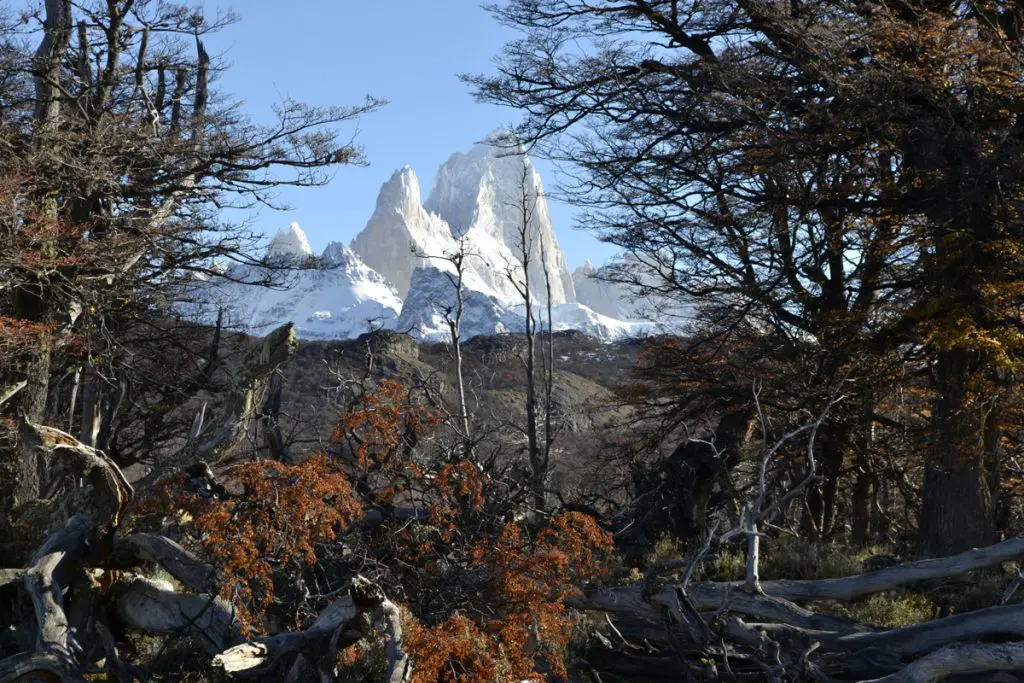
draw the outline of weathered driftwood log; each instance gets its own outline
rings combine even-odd
[[[919,656],[951,643],[991,636],[1012,636],[1024,638],[1024,603],[983,609],[919,623],[903,628],[863,632],[810,630],[785,623],[746,623],[736,620],[741,628],[732,633],[737,636],[745,629],[752,628],[776,640],[788,639],[818,642],[822,652],[854,652],[870,648],[878,648],[904,658]]]
[[[830,579],[794,581],[780,580],[761,582],[764,593],[798,602],[826,600],[849,600],[890,590],[916,582],[961,575],[973,571],[995,566],[1024,557],[1024,538],[1015,538],[987,547],[973,549],[954,556],[906,563],[877,571],[849,577]]]
[[[37,627],[36,650],[71,659],[75,647],[64,606],[62,585],[65,585],[71,569],[86,549],[88,536],[93,527],[91,519],[84,515],[77,515],[70,519],[63,529],[53,534],[45,541],[23,576],[25,588],[33,603]]]
[[[823,600],[848,600],[904,586],[919,581],[950,577],[997,565],[1024,556],[1024,539],[1013,539],[987,548],[975,549],[952,557],[914,562],[858,576],[812,581],[761,581],[763,596],[744,591],[742,582],[693,584],[685,592],[695,609],[735,615],[718,626],[723,639],[758,655],[785,662],[787,666],[853,680],[892,675],[891,681],[935,680],[949,654],[937,656],[953,645],[985,639],[1024,638],[1024,605],[1007,605],[960,614],[899,629],[875,629],[840,618],[816,614],[795,603]],[[646,637],[663,623],[663,614],[670,613],[680,620],[676,585],[668,584],[645,594],[643,585],[600,589],[571,602],[576,607],[627,616],[635,628],[639,624]],[[976,666],[948,670],[951,674],[980,669],[992,654],[979,653]],[[650,642],[679,646],[666,636]],[[905,671],[906,663],[916,659],[923,664]],[[752,617],[757,623],[746,623],[735,616]],[[999,669],[1018,668],[1007,663]]]
[[[761,581],[760,585],[766,597],[781,599],[790,603],[760,600],[746,592],[742,581],[696,584],[688,587],[687,592],[699,609],[715,610],[728,604],[730,611],[771,621],[779,621],[804,628],[833,628],[824,624],[832,621],[790,604],[794,602],[809,602],[827,600],[849,600],[890,590],[920,581],[957,576],[1024,557],[1024,538],[1016,538],[985,548],[975,549],[950,557],[912,562],[877,571],[844,578],[790,581],[784,580]],[[581,608],[612,612],[627,612],[657,618],[662,605],[669,607],[673,606],[675,585],[667,584],[651,595],[649,603],[643,599],[643,585],[637,585],[596,591],[575,604]]]
[[[1017,671],[1024,670],[1024,643],[1003,643],[1001,644],[955,644],[937,651],[919,659],[898,672],[868,683],[932,683],[957,674],[978,671]]]
[[[31,599],[35,616],[35,634],[34,651],[18,654],[0,661],[0,683],[18,680],[35,680],[47,676],[58,680],[79,682],[83,680],[76,667],[75,654],[78,646],[74,639],[64,606],[63,587],[67,585],[80,557],[86,552],[89,535],[93,527],[92,521],[87,515],[78,515],[71,518],[63,528],[50,535],[36,553],[26,570],[21,575],[25,592]]]
[[[1024,603],[982,609],[924,622],[904,628],[868,633],[849,634],[835,640],[835,650],[853,650],[868,647],[879,647],[905,657],[918,656],[954,642],[967,641],[988,636],[1014,636],[1024,639]]]
[[[213,664],[229,673],[258,676],[271,669],[285,656],[302,652],[312,652],[327,646],[335,632],[349,623],[361,613],[356,607],[350,594],[325,608],[310,628],[301,632],[290,632],[261,638],[241,644],[221,652],[214,657]]]
[[[818,614],[785,599],[770,595],[751,595],[731,584],[717,583],[690,584],[686,592],[696,608],[705,611],[726,610],[756,618],[760,621],[788,623],[806,629],[846,632],[869,629],[846,618]],[[676,611],[675,585],[668,585],[655,592],[645,601],[641,585],[600,589],[582,597],[569,599],[569,604],[579,609],[629,615],[655,623],[661,623],[663,610]]]

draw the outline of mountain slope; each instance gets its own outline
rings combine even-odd
[[[204,303],[202,311],[193,316],[209,322],[216,318],[217,309],[223,310],[224,325],[243,329],[253,334],[262,334],[285,321],[294,321],[297,335],[305,339],[339,339],[352,338],[373,329],[394,326],[402,305],[401,299],[388,281],[364,263],[347,247],[338,243],[329,244],[319,261],[313,258],[305,233],[294,223],[286,230],[279,231],[268,246],[267,261],[298,268],[289,273],[280,287],[270,288],[242,283],[262,281],[266,275],[254,266],[236,266],[227,272],[228,279],[202,283],[198,292]]]

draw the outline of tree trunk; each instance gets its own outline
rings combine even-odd
[[[101,426],[101,399],[100,378],[95,368],[91,363],[86,363],[83,381],[82,412],[79,439],[82,443],[91,447],[97,447],[97,439]]]
[[[22,417],[31,421],[41,422],[45,414],[48,395],[51,366],[51,341],[48,334],[43,333],[34,347],[26,351],[24,360],[9,366],[0,366],[0,391],[7,387],[23,383],[23,387],[0,407],[0,415],[14,419]],[[13,535],[8,525],[15,508],[38,498],[40,490],[39,472],[36,460],[26,456],[26,452],[20,447],[19,438],[16,432],[12,431],[0,438],[0,493],[0,538],[11,539]],[[47,310],[42,299],[32,294],[23,292],[15,295],[15,317],[22,321],[35,323],[48,321]]]
[[[844,436],[830,429],[823,441],[819,459],[820,472],[824,480],[819,487],[811,487],[806,495],[808,518],[804,526],[804,534],[810,537],[824,538],[830,531],[835,519],[835,507],[840,473],[845,455]]]
[[[872,487],[874,478],[863,465],[858,470],[853,486],[852,499],[851,530],[851,542],[856,547],[863,547],[869,542],[872,495]]]
[[[919,522],[919,551],[926,556],[945,556],[988,545],[993,537],[993,509],[984,453],[984,428],[976,397],[970,387],[971,379],[986,365],[978,353],[959,349],[939,351],[936,366],[937,393],[933,415],[934,443],[926,454],[923,502]]]

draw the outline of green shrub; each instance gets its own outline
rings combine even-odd
[[[792,580],[838,578],[863,573],[864,560],[883,551],[879,548],[870,548],[862,550],[856,550],[833,543],[815,542],[792,536],[781,536],[777,538],[762,541],[761,548],[762,561],[759,570],[762,579],[788,579]]]
[[[858,601],[838,611],[843,614],[859,622],[885,628],[901,628],[936,618],[938,614],[938,608],[934,602],[926,596],[909,593],[886,592],[874,595],[864,600]]]
[[[746,560],[745,553],[740,550],[733,550],[726,548],[722,548],[715,557],[713,561],[705,565],[706,580],[715,581],[735,581],[744,579],[746,568]]]
[[[659,564],[676,560],[684,559],[688,556],[685,542],[682,540],[665,532],[656,542],[653,548],[644,558],[647,566],[654,566]]]

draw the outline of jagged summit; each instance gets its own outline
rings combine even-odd
[[[529,274],[534,295],[538,298],[544,295],[544,265],[551,277],[551,294],[554,305],[576,301],[573,282],[566,258],[558,242],[552,225],[541,178],[523,149],[498,140],[508,132],[496,131],[484,142],[473,147],[469,152],[453,154],[438,170],[425,207],[431,214],[436,214],[448,224],[453,236],[480,234],[476,239],[483,242],[483,235],[507,249],[498,262],[510,260],[514,262],[522,244],[525,194],[527,223],[526,237],[529,244],[532,263]]]
[[[412,169],[407,166],[396,171],[380,190],[374,212],[367,224],[351,243],[351,248],[367,264],[393,283],[402,298],[407,294],[414,270],[423,264],[420,254],[441,255],[452,250],[455,244],[448,226],[436,216],[429,215],[421,204],[418,179]]]
[[[351,248],[340,242],[332,241],[325,248],[321,256],[322,261],[328,267],[357,267],[364,265],[357,255]]]
[[[395,171],[389,180],[385,182],[379,193],[377,201],[377,208],[385,210],[391,210],[395,209],[407,211],[413,207],[421,207],[420,185],[415,171],[407,165]]]
[[[406,331],[421,339],[442,339],[449,333],[444,318],[455,299],[451,278],[454,267],[447,257],[465,248],[463,338],[525,329],[526,312],[520,290],[528,275],[537,317],[546,311],[545,270],[550,277],[554,330],[580,330],[608,339],[647,333],[653,326],[629,314],[635,309],[622,300],[622,292],[593,276],[600,271],[590,262],[571,273],[551,222],[541,178],[523,148],[509,142],[507,131],[498,130],[467,152],[453,154],[438,170],[428,198],[423,203],[418,177],[409,165],[396,170],[380,189],[375,208],[364,229],[347,245],[332,241],[320,255],[324,268],[298,270],[290,290],[266,290],[213,280],[203,286],[215,308],[224,308],[233,322],[257,332],[291,319],[299,335],[306,338],[352,338],[373,327]],[[295,222],[269,240],[267,258],[301,262],[314,255],[304,231]],[[529,269],[525,273],[521,265],[524,225],[523,194],[528,205],[525,235],[529,248]]]
[[[313,255],[313,251],[309,243],[306,235],[297,222],[292,222],[287,229],[280,228],[268,244],[266,254],[268,259],[289,258],[303,259]]]

